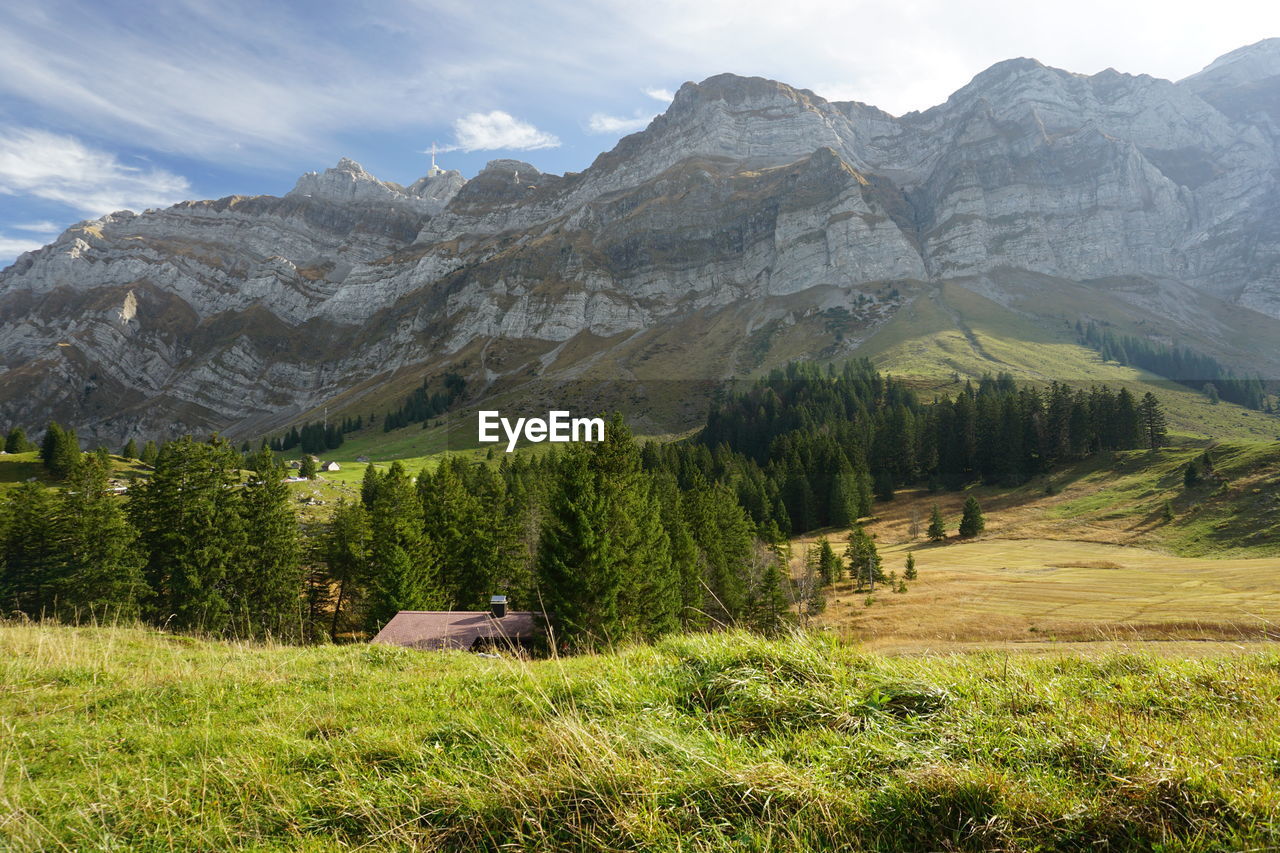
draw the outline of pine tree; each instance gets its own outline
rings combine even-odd
[[[53,609],[62,620],[72,622],[94,621],[105,622],[134,619],[139,615],[139,604],[147,595],[146,585],[142,575],[142,556],[137,547],[137,533],[128,522],[118,498],[111,492],[109,482],[110,466],[95,454],[84,454],[68,476],[58,495],[56,512],[59,519],[58,551],[62,568],[54,593]]]
[[[318,472],[317,464],[315,459],[310,453],[306,453],[301,457],[299,469],[299,476],[311,480],[315,480],[317,476]]]
[[[303,590],[303,578],[298,520],[289,499],[289,490],[271,452],[263,450],[250,461],[251,475],[242,490],[241,511],[246,540],[243,556],[231,569],[228,579],[228,596],[235,633],[239,636],[299,639],[301,635],[301,597]]]
[[[964,538],[972,538],[982,533],[985,527],[985,520],[979,503],[975,497],[971,495],[966,499],[959,528],[959,537]]]
[[[609,512],[590,466],[590,457],[584,445],[574,445],[560,460],[558,475],[544,519],[537,563],[539,587],[556,642],[570,648],[583,648],[610,642],[620,635],[619,596],[623,588],[622,568],[612,539]]]
[[[904,580],[913,581],[917,579],[917,573],[915,557],[913,552],[908,552],[904,574]]]
[[[379,471],[373,464],[368,463],[363,473],[361,488],[361,502],[366,510],[371,510],[375,502],[381,478]]]
[[[58,544],[62,534],[58,526],[54,497],[41,483],[29,482],[21,484],[9,491],[0,517],[4,522],[0,544],[0,613],[20,612],[34,619],[52,611],[61,565]]]
[[[139,457],[139,461],[148,466],[154,466],[158,456],[158,451],[156,443],[149,439],[145,444],[143,449]]]
[[[752,629],[767,636],[775,636],[781,633],[792,620],[791,605],[787,590],[787,578],[783,568],[786,559],[777,545],[762,545],[760,559],[764,564],[752,589],[748,614],[748,623]]]
[[[40,449],[40,457],[43,464],[55,477],[64,478],[70,474],[81,454],[77,438],[74,430],[64,430],[56,422],[50,421]]]
[[[423,534],[422,508],[413,485],[401,461],[392,462],[386,474],[377,478],[377,486],[369,513],[372,537],[369,564],[371,587],[365,625],[371,632],[379,629],[399,611],[440,609],[445,603],[436,584],[438,552]]]
[[[242,493],[239,488],[238,455],[226,442],[216,437],[208,443],[197,442],[189,436],[166,444],[158,454],[152,476],[131,488],[128,514],[139,534],[139,543],[145,559],[144,576],[154,594],[149,609],[155,620],[175,628],[221,634],[228,626],[231,608],[226,596],[229,577],[244,557],[246,544],[241,512]]]
[[[494,513],[499,507],[483,507],[462,479],[460,467],[463,463],[445,460],[433,474],[423,473],[417,478],[417,492],[422,505],[425,535],[431,540],[441,556],[437,584],[448,609],[462,610],[483,609],[491,593],[496,592],[493,583],[499,557],[494,548]]]
[[[1184,472],[1183,483],[1186,488],[1192,488],[1198,485],[1201,480],[1200,470],[1195,459],[1185,465]]]
[[[328,580],[337,585],[328,632],[331,639],[336,640],[341,628],[341,620],[348,610],[355,609],[364,598],[364,591],[369,579],[369,553],[371,545],[371,533],[368,515],[362,503],[349,503],[340,498],[322,534],[319,550],[320,558],[326,563]]]
[[[121,450],[121,457],[127,460],[132,460],[137,458],[138,454],[136,443],[131,437]]]
[[[23,429],[15,426],[11,429],[6,438],[4,449],[7,453],[13,454],[30,452],[33,448]]]
[[[945,540],[947,534],[945,522],[938,504],[933,504],[931,512],[930,523],[927,530],[927,535],[930,541],[940,541]]]
[[[850,531],[845,556],[851,574],[860,588],[866,583],[872,590],[876,581],[882,578],[879,565],[879,556],[874,542],[861,526],[856,526]]]
[[[621,416],[616,414],[606,427],[604,441],[590,446],[593,471],[598,478],[600,491],[610,512],[610,539],[622,570],[622,606],[619,611],[622,636],[639,639],[652,639],[677,628],[682,607],[679,576],[670,559],[670,541],[662,522],[661,510],[651,475],[642,469],[639,449]]]
[[[1166,443],[1167,435],[1167,420],[1156,397],[1152,392],[1148,391],[1144,395],[1140,404],[1139,411],[1142,428],[1147,444],[1151,449],[1158,449]]]
[[[844,567],[840,557],[836,554],[829,541],[826,537],[822,537],[817,541],[818,555],[818,574],[822,584],[828,586],[842,579]]]

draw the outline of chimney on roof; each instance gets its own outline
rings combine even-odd
[[[507,613],[507,599],[505,595],[492,595],[490,601],[492,618],[501,619],[505,617]]]

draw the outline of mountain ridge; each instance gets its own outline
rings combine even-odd
[[[429,374],[483,352],[468,368],[481,386],[496,376],[582,369],[546,355],[583,334],[604,341],[673,323],[689,313],[811,292],[827,311],[833,287],[850,317],[896,311],[879,297],[885,283],[959,280],[1000,301],[999,270],[1012,269],[1073,282],[1137,276],[1151,285],[1142,307],[1175,332],[1195,326],[1185,307],[1207,298],[1227,312],[1261,313],[1271,321],[1240,318],[1237,328],[1280,320],[1280,152],[1266,109],[1245,109],[1274,46],[1267,45],[1178,83],[1108,70],[1086,77],[1023,58],[996,63],[934,108],[897,117],[857,101],[834,102],[778,81],[725,74],[681,86],[668,110],[579,172],[554,176],[520,160],[494,159],[473,178],[437,170],[407,186],[378,179],[347,157],[326,171],[306,173],[285,196],[236,196],[84,221],[0,273],[0,419],[34,428],[52,413],[98,439],[242,427],[307,409],[407,367]],[[1249,352],[1233,340],[1230,325],[1206,343],[1225,363],[1280,370],[1278,347]],[[852,352],[859,341],[843,337],[818,348]],[[1198,94],[1196,87],[1238,107],[1226,113]]]

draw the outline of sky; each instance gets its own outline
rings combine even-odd
[[[0,265],[51,240],[70,224],[120,209],[142,210],[193,198],[286,193],[302,172],[323,170],[347,155],[384,180],[408,184],[427,171],[434,142],[439,165],[472,176],[490,159],[514,156],[549,172],[578,170],[665,109],[678,86],[724,72],[771,77],[835,100],[859,100],[899,114],[938,104],[980,71],[1003,59],[1026,55],[1071,71],[1090,74],[1108,68],[1177,80],[1197,71],[1223,53],[1280,33],[1280,3],[1222,0],[1209,4],[1176,0],[879,0],[875,2],[720,0],[372,0],[273,2],[262,0],[104,0],[87,2],[8,0],[0,17]]]

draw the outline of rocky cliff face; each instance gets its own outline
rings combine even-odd
[[[0,274],[0,420],[34,427],[52,414],[101,440],[239,426],[243,432],[343,395],[350,402],[398,367],[442,365],[481,352],[479,378],[575,369],[600,352],[588,346],[577,362],[564,355],[571,341],[612,340],[707,312],[783,299],[863,314],[871,324],[893,312],[877,291],[878,283],[960,279],[1000,300],[999,271],[1015,270],[1081,281],[1136,277],[1280,319],[1280,42],[1273,40],[1233,52],[1181,83],[1108,71],[1084,77],[1020,58],[992,66],[938,107],[896,118],[866,104],[833,102],[775,81],[723,75],[682,86],[667,112],[577,174],[549,175],[520,160],[495,160],[469,182],[456,172],[437,172],[406,187],[377,179],[351,160],[301,178],[285,197],[231,197],[81,223]],[[1168,300],[1151,298],[1153,321],[1194,322]],[[1265,360],[1280,361],[1280,343],[1269,341]],[[760,319],[743,319],[746,336]]]

